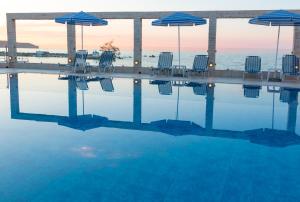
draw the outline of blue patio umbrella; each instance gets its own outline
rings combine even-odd
[[[55,18],[55,22],[58,23],[73,25],[81,25],[81,34],[82,50],[83,48],[83,26],[103,26],[108,24],[108,22],[107,21],[89,14],[82,11],[78,13],[65,14],[67,15]]]
[[[153,26],[177,26],[178,28],[178,44],[179,62],[179,66],[181,65],[180,62],[181,57],[180,52],[181,52],[180,47],[180,27],[183,26],[194,26],[203,25],[207,23],[208,22],[204,19],[203,18],[194,16],[186,13],[180,12],[176,12],[168,16],[164,17],[160,19],[154,20],[152,23]]]
[[[249,23],[252,24],[262,25],[269,26],[278,26],[277,49],[276,47],[275,71],[276,70],[277,70],[278,48],[279,49],[280,30],[281,26],[300,26],[300,14],[298,14],[283,10],[277,10],[272,12],[266,13],[260,16],[258,16],[252,19],[250,19]]]

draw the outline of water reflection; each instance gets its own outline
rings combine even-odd
[[[84,131],[102,127],[125,129],[145,131],[159,132],[175,136],[190,135],[214,137],[247,140],[253,143],[263,145],[274,147],[285,147],[291,145],[300,144],[300,137],[295,132],[297,119],[298,97],[299,91],[295,89],[283,88],[276,90],[270,90],[270,93],[280,93],[280,101],[284,103],[288,104],[288,113],[286,130],[278,130],[273,128],[258,128],[253,130],[239,131],[233,129],[231,130],[214,129],[213,124],[214,120],[215,84],[209,83],[192,83],[164,81],[151,81],[150,84],[157,85],[160,94],[169,95],[173,93],[172,88],[177,88],[177,114],[175,119],[163,119],[145,123],[142,122],[142,80],[138,79],[133,79],[133,117],[132,121],[123,121],[111,120],[100,115],[88,114],[78,115],[77,108],[77,91],[83,89],[78,84],[79,79],[76,77],[71,77],[59,78],[62,80],[68,80],[68,104],[69,112],[67,116],[26,113],[20,111],[19,86],[17,74],[10,74],[10,81],[11,119],[30,120],[44,122],[53,122],[59,125],[78,130]],[[196,96],[205,96],[206,100],[205,103],[206,107],[205,118],[205,125],[200,125],[188,120],[181,120],[178,111],[180,92],[181,87],[188,87],[193,88],[193,91]],[[84,80],[87,86],[91,82],[99,82],[104,91],[113,92],[114,88],[111,78],[79,78]],[[261,86],[243,86],[245,98],[258,98]],[[163,88],[158,85],[167,85]],[[275,98],[273,95],[273,103]]]

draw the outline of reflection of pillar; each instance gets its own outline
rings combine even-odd
[[[11,115],[12,117],[17,114],[20,113],[19,98],[18,78],[18,75],[16,74],[11,74],[9,75],[10,77],[9,81],[10,83],[10,101]]]
[[[142,19],[138,18],[134,19],[134,66],[136,72],[137,68],[141,67],[142,63]]]
[[[300,57],[300,27],[295,26],[294,31],[294,35],[293,50],[293,54],[298,55],[296,56]]]
[[[141,121],[142,113],[142,81],[139,79],[134,79],[134,83],[133,96],[134,96],[133,101],[134,99],[133,108],[133,119],[134,123],[140,124],[142,120]]]
[[[69,108],[69,117],[76,117],[77,115],[77,94],[76,83],[74,79],[69,79],[68,82],[68,92]]]
[[[206,105],[206,117],[205,126],[206,130],[212,130],[213,128],[213,121],[214,105],[214,84],[208,84],[207,90]]]
[[[76,33],[75,26],[73,25],[67,25],[67,42],[68,58],[68,63],[70,64],[74,61],[76,50]]]
[[[7,17],[7,38],[8,56],[11,68],[16,61],[17,63],[17,57],[16,40],[16,24],[15,19],[10,19],[12,18]]]
[[[209,26],[208,49],[209,64],[212,65],[211,68],[214,69],[216,64],[216,50],[217,26],[217,21],[216,17],[210,17],[209,20]]]
[[[297,115],[298,99],[298,92],[296,91],[291,91],[290,94],[288,105],[288,117],[287,126],[287,130],[291,132],[295,132],[297,119]]]

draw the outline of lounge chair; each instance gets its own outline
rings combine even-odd
[[[76,83],[76,87],[80,90],[84,91],[89,89],[87,82],[87,80],[83,77],[77,77],[76,79],[75,77]]]
[[[258,98],[260,94],[261,86],[249,85],[245,85],[243,86],[244,92],[244,96],[247,98]]]
[[[245,70],[243,74],[243,79],[245,79],[246,74],[260,74],[260,78],[262,81],[263,75],[261,71],[261,57],[257,56],[249,56],[246,58],[245,65]]]
[[[285,76],[296,76],[298,80],[299,78],[299,58],[297,56],[293,55],[285,55],[282,60],[282,73],[281,78],[284,79],[285,79]]]
[[[199,95],[204,96],[207,94],[207,85],[208,87],[207,83],[203,83],[189,82],[190,83],[186,84],[187,87],[191,87],[193,88],[193,92],[195,95]]]
[[[111,72],[114,72],[114,68],[113,63],[115,55],[115,53],[111,51],[103,51],[101,55],[99,61],[99,72],[103,71],[103,72],[111,70]]]
[[[87,60],[88,52],[85,50],[78,50],[76,53],[73,65],[72,64],[73,70],[73,72],[78,72],[82,71],[84,74],[87,70],[88,65],[86,61]]]
[[[171,81],[166,81],[156,80],[154,81],[150,81],[150,84],[154,85],[158,85],[158,89],[160,94],[163,95],[171,95],[172,93],[172,85]]]
[[[208,73],[208,69],[209,57],[206,55],[196,55],[194,59],[192,70],[190,72],[204,73],[203,74],[206,72]]]
[[[108,92],[112,92],[114,91],[114,87],[112,81],[112,79],[110,78],[100,78],[100,83],[102,90]]]
[[[169,52],[161,52],[159,56],[158,64],[157,68],[152,68],[152,71],[155,72],[162,72],[166,71],[170,74],[172,69],[173,57],[173,53]]]

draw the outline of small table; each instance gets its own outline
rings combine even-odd
[[[173,77],[175,75],[183,75],[181,76],[185,77],[186,70],[186,66],[184,65],[174,65],[172,68],[172,73]]]
[[[270,80],[275,82],[279,82],[281,81],[280,74],[281,73],[280,70],[274,68],[270,68],[269,70],[268,68],[267,81],[271,81]],[[273,77],[270,78],[270,77],[273,73]],[[279,77],[278,79],[278,75],[279,73]]]

